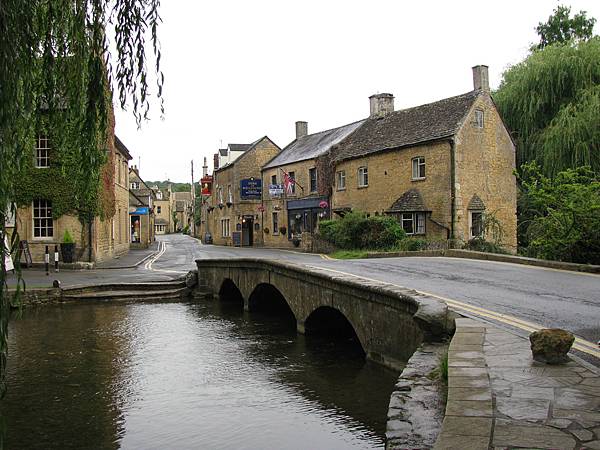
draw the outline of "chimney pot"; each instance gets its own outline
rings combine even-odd
[[[308,134],[308,123],[305,121],[298,121],[295,123],[296,131],[296,139],[298,139]]]
[[[382,118],[394,111],[394,96],[389,93],[382,93],[380,94],[376,94],[369,97],[370,103],[370,118]]]
[[[474,90],[481,90],[485,92],[490,92],[488,66],[484,65],[477,65],[472,68],[473,74],[473,82]]]

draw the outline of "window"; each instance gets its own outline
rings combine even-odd
[[[279,233],[278,218],[278,214],[277,212],[273,212],[272,215],[273,233],[274,235],[278,235]]]
[[[292,183],[291,188],[291,193],[289,194],[294,195],[296,192],[296,183]],[[295,173],[294,171],[290,171],[288,174],[291,179],[294,180],[295,180]]]
[[[367,187],[368,185],[368,168],[364,166],[358,168],[358,187]]]
[[[37,139],[36,148],[36,155],[35,166],[38,168],[43,168],[50,167],[49,159],[50,143],[49,138],[45,135],[39,135]]]
[[[316,168],[310,168],[309,171],[310,188],[310,192],[316,192],[317,190],[317,175]]]
[[[403,229],[407,235],[421,234],[425,234],[425,213],[401,213],[401,224]]]
[[[161,214],[161,206],[157,206],[157,214]]]
[[[140,182],[136,181],[134,181],[130,183],[130,185],[132,190],[136,190],[140,189]]]
[[[484,227],[483,212],[479,211],[480,212],[470,212],[470,238],[483,237],[484,231]]]
[[[52,207],[51,201],[40,199],[33,200],[33,225],[34,237],[41,238],[53,237],[53,230]]]
[[[483,128],[484,126],[484,111],[482,110],[476,109],[475,112],[475,121],[474,123],[477,128]]]
[[[230,219],[221,219],[221,231],[222,237],[229,237],[230,235]]]
[[[417,157],[412,159],[412,179],[415,180],[424,179],[425,177],[425,158],[423,157]]]
[[[346,178],[345,171],[338,171],[336,174],[336,178],[337,190],[345,190],[346,188]]]
[[[223,203],[223,188],[221,187],[217,187],[218,199],[218,203],[222,205]]]
[[[277,183],[277,176],[276,174],[271,176],[271,183],[272,185],[276,185]]]
[[[228,184],[228,189],[227,202],[229,203],[233,203],[232,189],[230,184],[229,186]]]

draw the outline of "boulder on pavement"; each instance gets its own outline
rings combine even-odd
[[[529,337],[531,344],[531,348],[534,360],[550,364],[559,364],[569,361],[567,354],[571,347],[575,339],[574,335],[566,330],[558,329],[543,329],[532,333]]]

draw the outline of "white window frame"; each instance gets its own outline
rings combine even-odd
[[[485,115],[483,110],[481,109],[475,109],[475,113],[474,124],[476,128],[484,128],[485,120]]]
[[[484,211],[482,210],[472,210],[474,211],[469,211],[469,239],[478,238],[484,238],[485,233],[484,224]],[[473,231],[473,215],[475,214],[480,215],[481,225],[481,230],[479,234],[474,234]]]
[[[32,203],[32,222],[33,238],[37,240],[52,239],[54,236],[54,225],[52,215],[52,202],[45,199],[35,199]],[[42,231],[43,229],[46,235],[42,235]]]
[[[50,144],[50,140],[47,135],[39,134],[36,141],[35,168],[50,168],[50,151],[51,149]]]
[[[422,180],[426,178],[425,157],[421,156],[417,156],[419,157],[412,158],[411,162],[412,166],[412,180]]]
[[[362,166],[357,169],[358,176],[358,187],[361,188],[368,187],[368,167],[366,166]]]
[[[278,212],[272,212],[272,221],[273,231],[273,235],[279,235],[279,219]]]
[[[140,188],[140,182],[138,181],[132,181],[130,184],[131,190],[139,190]]]
[[[426,235],[426,213],[422,212],[407,212],[405,213],[401,213],[400,218],[400,223],[403,229],[407,235]],[[408,232],[405,228],[404,223],[411,223],[410,227],[412,231]]]
[[[228,200],[227,199],[228,203],[233,203],[233,198],[232,189],[231,185],[228,185],[228,192],[227,196]]]
[[[230,237],[230,219],[228,218],[224,218],[222,219],[221,220],[221,233],[222,237],[227,238],[225,237]]]
[[[346,177],[345,170],[341,170],[336,173],[336,180],[337,190],[340,191],[346,190]]]

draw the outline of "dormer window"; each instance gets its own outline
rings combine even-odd
[[[132,190],[136,190],[140,189],[140,182],[136,181],[132,182],[130,184]]]
[[[475,113],[475,119],[474,123],[475,127],[479,128],[483,128],[484,126],[484,111],[476,108]]]
[[[50,143],[48,136],[39,134],[37,140],[36,144],[35,167],[38,168],[45,168],[50,167],[49,161]]]

